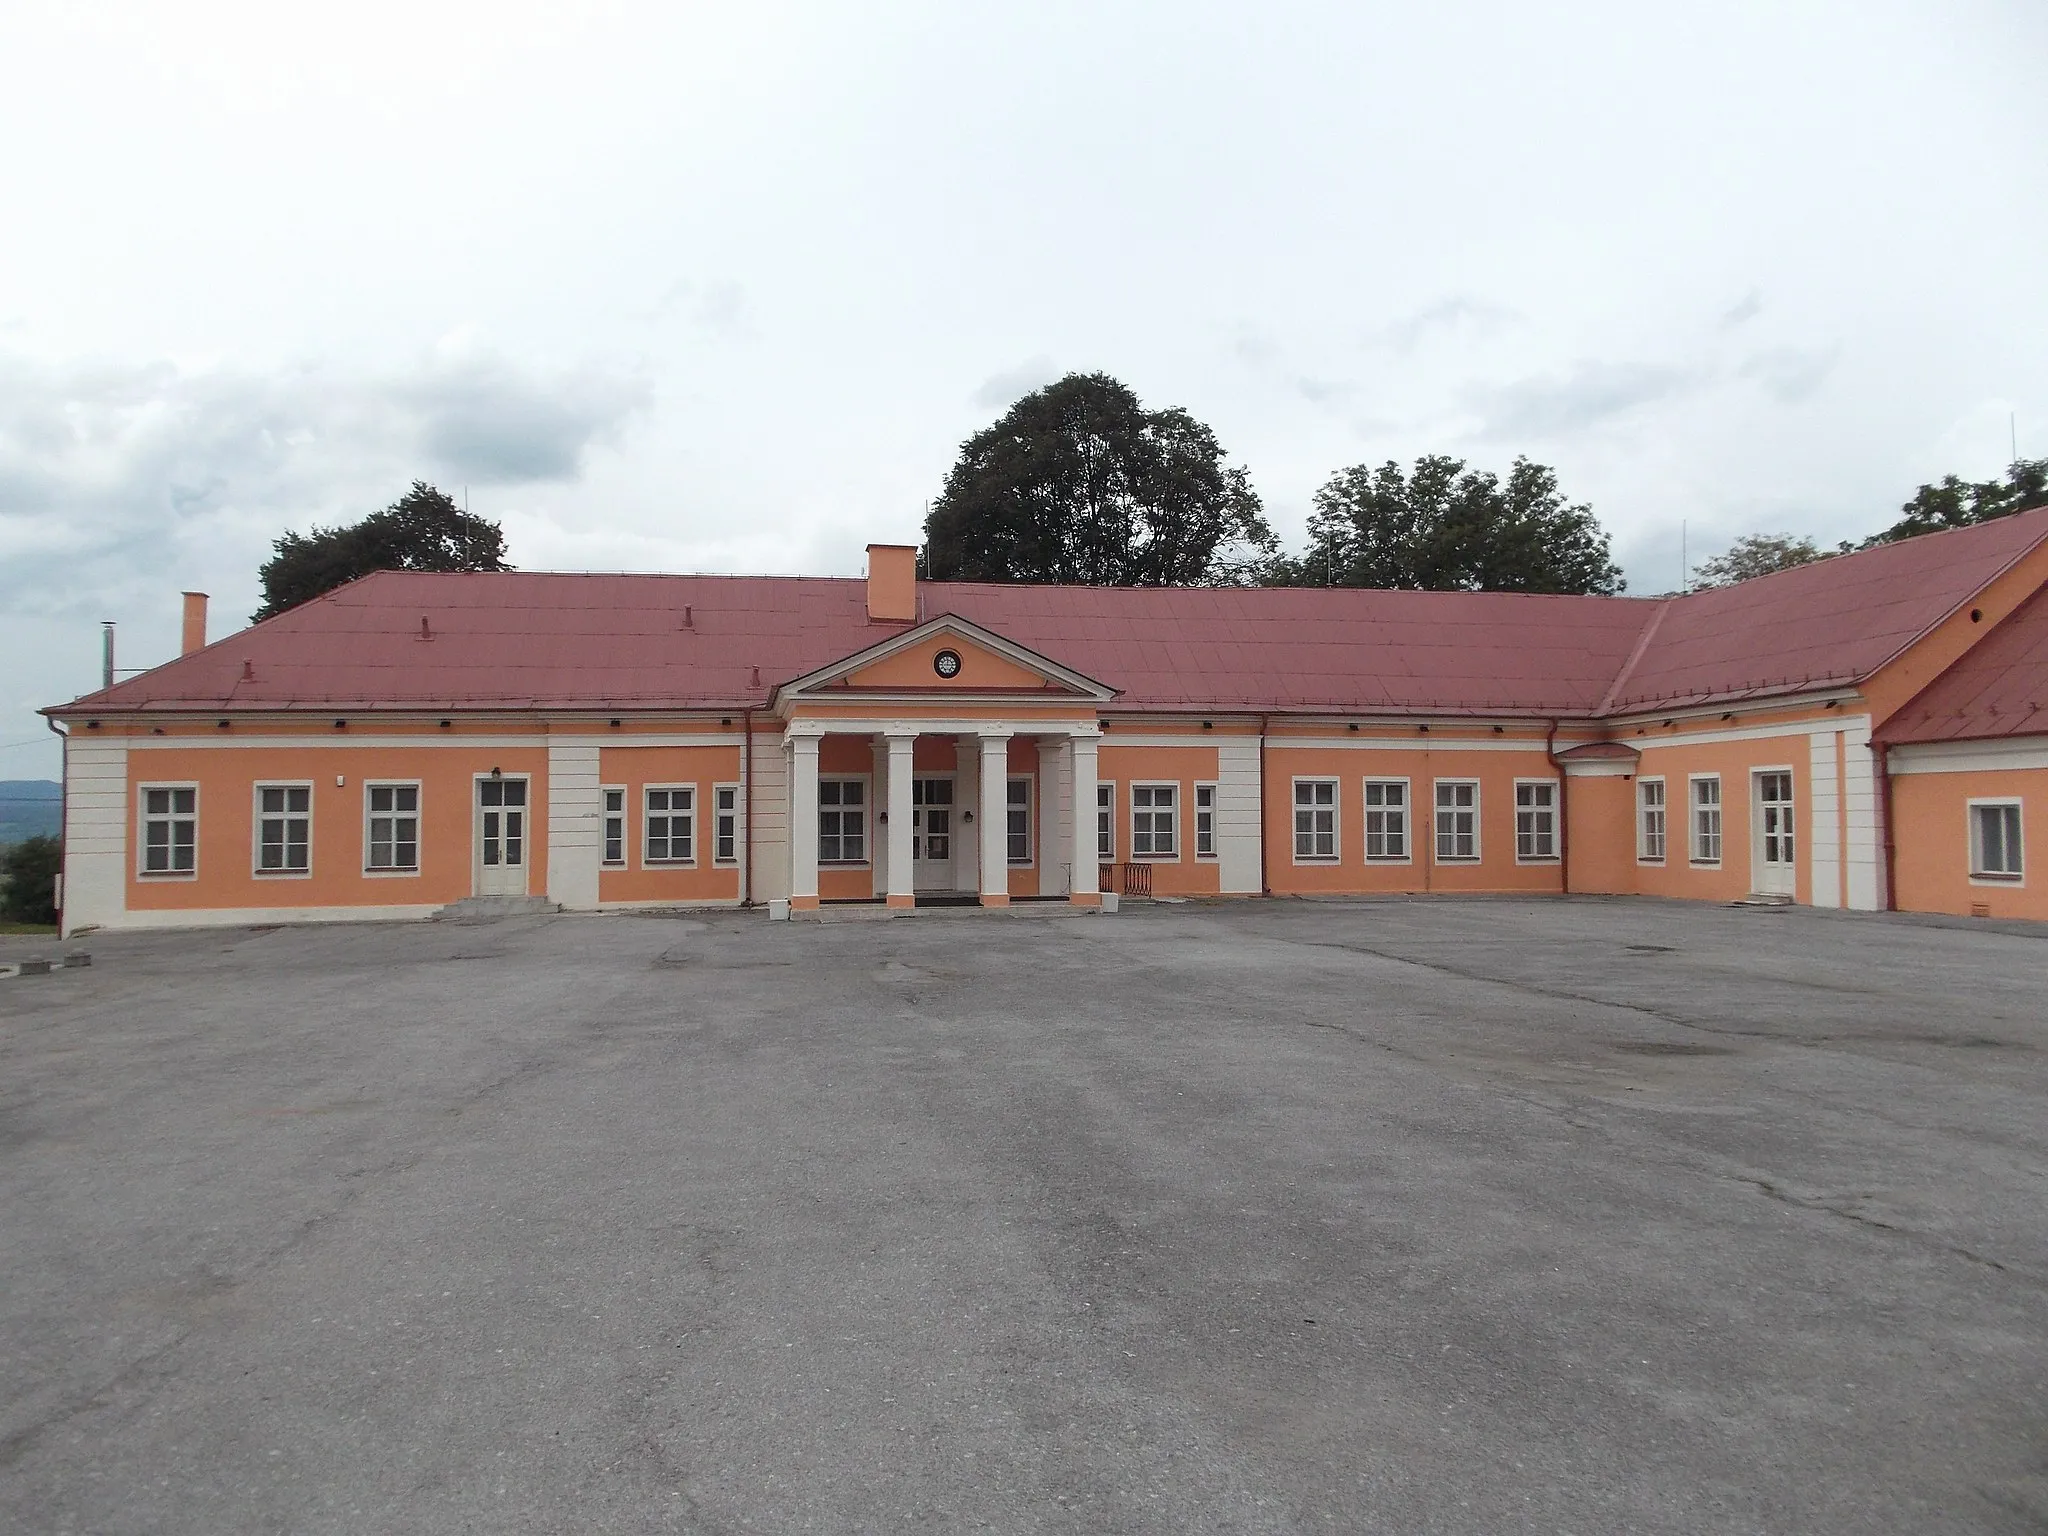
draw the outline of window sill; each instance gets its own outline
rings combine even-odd
[[[1341,858],[1337,856],[1302,856],[1296,855],[1291,862],[1298,867],[1333,867],[1341,864]]]
[[[363,871],[364,877],[376,879],[387,878],[417,878],[421,872],[418,866],[369,869]]]
[[[260,870],[252,871],[252,878],[267,881],[272,880],[311,879],[312,871],[308,870]]]
[[[150,882],[182,880],[196,880],[197,876],[196,870],[189,871],[137,871],[138,880]]]
[[[1560,865],[1561,861],[1558,857],[1554,856],[1526,857],[1517,856],[1516,862],[1517,866],[1534,867],[1555,867]]]
[[[820,869],[844,870],[849,869],[869,869],[873,867],[871,861],[858,861],[824,860],[820,859],[817,864]]]
[[[2009,888],[2024,886],[2024,873],[1998,873],[1972,872],[1969,877],[1970,884]]]
[[[1478,857],[1447,857],[1439,856],[1435,861],[1436,865],[1450,867],[1473,867],[1482,864],[1483,860]]]
[[[697,867],[697,861],[689,859],[645,859],[641,867],[648,869],[689,869]]]
[[[1411,858],[1404,856],[1398,857],[1381,855],[1383,856],[1367,856],[1365,862],[1368,867],[1402,867],[1411,866],[1413,862]]]
[[[1689,861],[1689,867],[1702,870],[1717,869],[1722,868],[1722,860],[1706,860],[1694,859]]]

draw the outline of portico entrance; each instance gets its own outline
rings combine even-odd
[[[922,775],[912,780],[911,856],[913,868],[913,887],[916,892],[949,891],[954,890],[954,778]]]

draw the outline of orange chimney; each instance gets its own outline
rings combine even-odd
[[[206,644],[208,594],[200,592],[184,592],[183,597],[183,633],[181,654],[188,654],[203,648]]]
[[[916,617],[916,546],[870,544],[868,548],[867,608],[870,621],[913,622]]]

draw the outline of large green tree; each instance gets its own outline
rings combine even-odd
[[[1810,537],[1781,534],[1754,534],[1737,539],[1726,552],[1701,562],[1692,572],[1692,587],[1699,588],[1722,586],[1806,564],[1825,557],[1823,552]]]
[[[1252,583],[1278,548],[1244,468],[1230,467],[1213,431],[1180,408],[1147,411],[1129,388],[1107,374],[1072,374],[1019,400],[999,421],[967,441],[926,521],[921,573],[930,579],[1138,586]]]
[[[56,923],[55,885],[62,861],[60,840],[55,836],[42,835],[29,838],[5,850],[4,861],[0,861],[0,917],[22,924],[48,925]]]
[[[314,527],[305,535],[289,530],[275,541],[273,557],[259,569],[264,601],[251,620],[263,620],[377,570],[447,571],[506,571],[503,535],[499,524],[467,513],[441,490],[416,480],[407,494],[398,501],[354,524],[331,528]]]
[[[2048,504],[2048,458],[2030,460],[2018,459],[2009,465],[2004,479],[1969,483],[1952,474],[1933,484],[1922,484],[1913,496],[1901,506],[1902,516],[1889,527],[1863,542],[1865,547],[1952,528],[1969,526]]]
[[[1622,590],[1621,572],[1611,559],[1609,537],[1587,505],[1567,503],[1551,468],[1518,457],[1504,482],[1491,471],[1472,470],[1462,460],[1434,455],[1418,458],[1411,473],[1392,460],[1375,469],[1357,465],[1337,473],[1315,494],[1308,549],[1301,558],[1276,562],[1272,577],[1279,584],[1423,590],[1468,590],[1611,594]]]

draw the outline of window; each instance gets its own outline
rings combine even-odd
[[[625,788],[604,788],[603,793],[602,863],[611,866],[622,866],[626,863],[625,846],[626,841],[624,800]]]
[[[1032,780],[1028,777],[1009,778],[1006,787],[1006,815],[1007,863],[1013,866],[1029,866],[1032,861],[1031,823],[1031,800]]]
[[[645,863],[688,863],[694,861],[694,787],[649,788],[645,792]]]
[[[1293,783],[1294,806],[1294,861],[1299,862],[1334,861],[1337,857],[1337,781],[1297,779]]]
[[[1516,783],[1516,855],[1518,862],[1539,862],[1557,860],[1556,817],[1557,784],[1553,781]]]
[[[740,834],[739,825],[739,804],[740,786],[736,784],[714,785],[714,862],[720,864],[734,864],[738,862]]]
[[[1216,858],[1216,803],[1217,785],[1213,783],[1198,783],[1194,787],[1196,857],[1201,858]]]
[[[308,874],[310,867],[310,785],[257,785],[256,790],[257,807],[256,870],[263,874]]]
[[[1177,857],[1177,784],[1134,784],[1131,789],[1132,805],[1132,858],[1171,859]]]
[[[1435,829],[1437,862],[1472,862],[1479,858],[1478,812],[1479,786],[1475,781],[1440,781],[1435,784]]]
[[[1969,807],[1971,827],[1971,873],[1976,879],[2019,880],[2023,874],[2021,803],[2017,801],[2002,802],[1972,802]]]
[[[1408,862],[1407,826],[1408,784],[1406,780],[1368,781],[1364,785],[1365,825],[1365,856],[1368,861],[1391,862]]]
[[[1692,833],[1691,862],[1715,865],[1720,862],[1722,834],[1721,787],[1718,775],[1691,779],[1692,803]]]
[[[419,867],[418,835],[420,790],[418,784],[371,784],[366,787],[368,822],[368,867],[371,871],[416,872]]]
[[[196,786],[145,786],[140,790],[143,815],[142,860],[141,873],[149,875],[191,875],[196,873]]]
[[[819,859],[821,863],[861,863],[866,861],[865,828],[865,782],[859,779],[823,779],[819,786]]]
[[[1098,859],[1100,863],[1114,863],[1115,852],[1113,831],[1114,797],[1115,786],[1113,782],[1098,782],[1096,789],[1097,822],[1097,843]]]
[[[1638,858],[1640,862],[1661,863],[1665,858],[1666,824],[1665,782],[1661,779],[1646,779],[1638,781],[1639,833]]]

